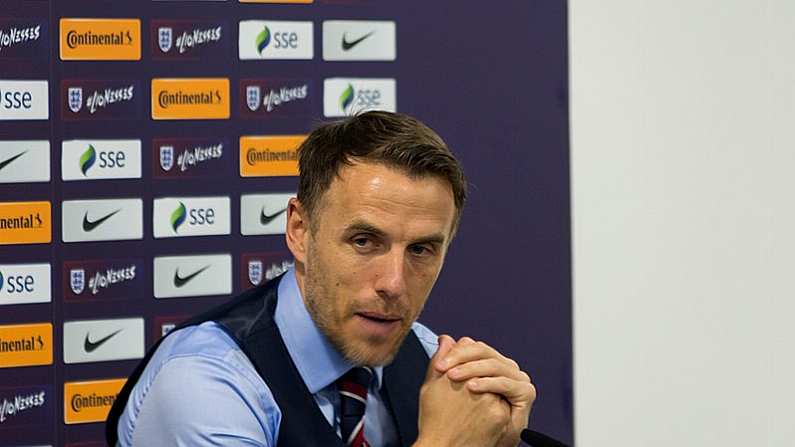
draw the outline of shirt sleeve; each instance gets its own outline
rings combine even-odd
[[[275,445],[281,415],[270,392],[262,381],[255,383],[239,369],[240,351],[229,351],[225,357],[214,357],[197,354],[172,358],[163,364],[148,389],[137,417],[132,437],[132,446],[244,446],[271,447]],[[262,386],[267,392],[263,395]]]

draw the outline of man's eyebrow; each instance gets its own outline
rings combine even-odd
[[[385,232],[378,228],[373,225],[363,221],[354,221],[346,228],[346,232],[349,233],[360,232],[373,234],[377,236],[385,236]]]
[[[346,233],[367,233],[382,237],[386,236],[385,232],[373,225],[363,221],[355,221],[346,228]],[[441,233],[435,233],[418,239],[412,242],[412,244],[424,244],[443,245],[446,241],[445,236]]]

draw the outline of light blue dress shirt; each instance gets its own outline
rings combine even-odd
[[[271,392],[250,361],[228,334],[214,322],[206,322],[200,325],[182,329],[168,336],[151,359],[133,390],[118,425],[119,446],[276,446],[282,414]],[[283,276],[278,288],[278,300],[274,318],[289,353],[300,375],[326,419],[339,432],[339,400],[335,381],[353,367],[330,343],[314,324],[304,304],[292,269]],[[373,447],[397,446],[398,440],[396,427],[378,391],[382,385],[383,367],[376,367],[374,384],[369,389],[365,417],[365,436]],[[412,327],[430,358],[438,348],[437,335],[421,324],[415,323]]]

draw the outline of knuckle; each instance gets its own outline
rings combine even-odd
[[[459,343],[464,344],[475,344],[476,342],[471,338],[467,336],[466,336],[459,338]]]
[[[530,377],[526,372],[522,371],[520,371],[520,376],[522,380],[527,382],[529,383],[533,382],[532,381]]]

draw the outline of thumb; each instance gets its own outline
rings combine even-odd
[[[437,366],[438,362],[448,354],[455,344],[455,340],[450,336],[445,333],[438,338],[439,345],[436,352],[430,361],[426,377],[426,380],[431,378],[440,377],[443,373],[445,371]]]

